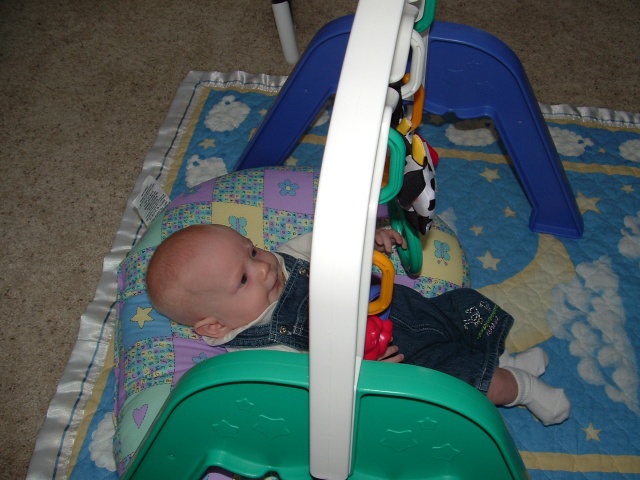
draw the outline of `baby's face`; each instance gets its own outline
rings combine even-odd
[[[188,277],[189,289],[193,294],[190,300],[204,314],[212,314],[221,319],[231,330],[247,324],[254,320],[272,303],[278,299],[284,287],[284,275],[276,256],[272,253],[255,247],[251,241],[230,228],[217,226],[202,236],[195,247],[197,253]]]

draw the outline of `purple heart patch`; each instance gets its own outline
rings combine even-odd
[[[136,424],[138,428],[140,428],[145,418],[148,408],[148,404],[144,404],[139,408],[135,408],[133,412],[133,417]]]

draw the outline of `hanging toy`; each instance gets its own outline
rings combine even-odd
[[[439,159],[436,151],[417,134],[413,134],[411,140],[411,152],[406,154],[403,183],[397,198],[399,203],[404,210],[409,224],[425,236],[433,221],[435,213],[435,194],[436,190],[435,169]]]
[[[406,115],[403,100],[401,95],[392,115],[392,125],[404,138],[406,149],[405,162],[402,186],[397,196],[398,202],[405,212],[407,222],[420,234],[426,235],[433,221],[435,213],[435,194],[436,190],[435,171],[439,158],[437,152],[418,134],[414,133],[420,122],[424,100],[424,90],[422,86],[416,94],[413,108],[414,118],[409,119]],[[401,81],[389,86],[400,93]],[[409,79],[405,78],[403,82]]]

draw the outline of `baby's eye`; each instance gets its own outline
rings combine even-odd
[[[257,248],[253,248],[251,252],[251,255],[254,259],[258,254],[258,250]]]
[[[245,274],[243,274],[241,278],[241,285],[245,285],[247,283],[248,279],[247,275]]]

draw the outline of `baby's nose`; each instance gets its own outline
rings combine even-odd
[[[270,270],[270,266],[267,262],[261,261],[257,261],[259,262],[256,262],[257,269],[261,276],[266,277],[268,274]]]

